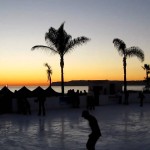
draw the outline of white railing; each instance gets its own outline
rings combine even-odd
[[[45,103],[46,110],[47,109],[52,109],[67,108],[71,107],[71,104],[70,104],[63,102],[60,101],[60,97],[47,97]],[[100,107],[102,105],[104,105],[119,104],[119,98],[117,96],[113,95],[99,95],[99,103]],[[138,93],[130,93],[129,96],[129,100],[128,98],[129,104],[136,103],[140,103],[140,100],[138,96]],[[37,98],[28,98],[27,100],[29,101],[31,109],[31,111],[37,111],[38,109],[38,102],[35,102],[35,99]],[[86,103],[87,96],[85,95],[79,97],[80,102],[79,105],[80,108],[86,108],[87,101]],[[17,99],[13,99],[12,106],[13,112],[16,112],[17,110]],[[145,103],[150,103],[150,94],[143,94],[145,95],[144,102]],[[124,97],[122,93],[122,99],[121,104],[125,103],[124,102]]]

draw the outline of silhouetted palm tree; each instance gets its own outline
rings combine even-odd
[[[49,30],[45,35],[45,39],[47,43],[48,46],[38,45],[37,45],[33,47],[32,46],[32,50],[39,48],[46,49],[52,51],[54,53],[59,54],[60,58],[61,75],[61,82],[62,94],[64,97],[64,74],[63,70],[64,66],[64,55],[72,50],[77,46],[81,45],[89,41],[89,38],[82,36],[83,37],[78,37],[74,39],[72,39],[72,36],[67,33],[64,29],[64,23],[62,23],[60,27],[57,29],[56,29],[52,27]]]
[[[48,65],[48,63],[43,64],[47,67],[47,76],[50,83],[50,88],[51,86],[51,80],[52,70],[50,65]]]
[[[129,57],[137,56],[136,57],[140,59],[138,60],[144,61],[144,53],[139,47],[135,47],[135,46],[127,48],[126,45],[123,40],[117,38],[113,40],[114,45],[117,49],[119,53],[123,58],[123,62],[124,76],[124,88],[125,100],[125,104],[128,104],[128,100],[126,94],[127,96],[127,87],[126,72],[126,65],[127,67],[126,59]]]
[[[150,65],[146,64],[144,64],[144,68],[142,65],[142,67],[146,72],[146,79],[145,77],[146,84],[145,88],[148,89],[149,89],[149,76],[148,76],[150,73]]]

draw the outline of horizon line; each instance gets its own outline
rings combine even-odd
[[[6,87],[11,86],[49,86],[49,83],[15,83],[17,84],[13,83],[15,84],[9,83],[11,84],[0,84],[0,86],[8,86]],[[110,80],[106,79],[104,80],[74,80],[64,81],[64,83],[76,81],[76,82],[81,81],[117,81],[124,82],[124,80]],[[140,81],[140,82],[144,80],[128,80],[127,82],[136,81],[134,82],[139,81]],[[52,84],[55,83],[61,83],[61,81],[54,81],[56,82],[52,82]]]

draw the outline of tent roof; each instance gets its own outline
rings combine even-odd
[[[31,92],[27,87],[23,86],[22,88],[15,92],[15,95],[17,96],[24,97],[22,96],[27,97],[31,96]]]
[[[62,94],[55,91],[49,86],[46,90],[45,88],[45,95],[48,96],[60,96]]]
[[[0,90],[0,94],[2,94],[13,95],[13,92],[8,89],[9,88],[5,86]]]

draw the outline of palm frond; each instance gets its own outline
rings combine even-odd
[[[150,65],[146,64],[144,64],[144,68],[147,70],[150,70]]]
[[[51,27],[47,33],[45,35],[45,39],[47,43],[51,48],[52,46],[54,50],[55,48],[55,52],[62,55],[63,53],[64,55],[64,50],[66,45],[68,42],[71,37],[72,39],[71,35],[67,34],[65,30],[63,29],[64,27],[64,23],[62,23],[62,24],[58,29],[58,30],[55,29]]]
[[[48,32],[45,33],[45,39],[46,43],[50,46],[52,45],[55,46],[56,44],[57,34],[57,30],[52,27],[51,27]]]
[[[113,40],[114,45],[117,49],[120,55],[126,54],[125,53],[126,45],[123,40],[117,38]]]
[[[47,46],[39,45],[35,45],[37,46],[33,46],[31,49],[31,50],[42,49],[40,50],[45,50],[50,52],[50,51],[54,53],[58,53],[57,52],[52,46]]]
[[[52,74],[52,71],[51,66],[47,63],[46,63],[43,65],[47,67],[47,75],[49,81]]]
[[[48,69],[47,72],[47,73],[49,76],[52,75],[52,69]]]
[[[131,57],[136,56],[139,60],[143,62],[144,60],[144,52],[138,47],[133,47],[135,46],[128,48],[126,50],[126,55],[127,57]]]
[[[42,49],[49,49],[49,47],[47,46],[39,45],[35,45],[37,46],[33,46],[31,49],[31,50]]]
[[[67,43],[65,51],[65,53],[69,52],[69,50],[71,50],[77,46],[87,43],[90,39],[86,37],[82,36],[83,37],[79,37],[70,41],[71,42]]]
[[[64,28],[64,22],[60,27],[57,32],[57,42],[56,40],[57,44],[56,46],[60,54],[60,55],[64,55],[65,54],[66,46],[72,39],[72,36],[65,31]]]
[[[49,70],[50,68],[50,67],[47,62],[46,64],[45,62],[44,66],[48,68]]]
[[[64,31],[64,26],[65,22],[63,22],[58,29],[58,31]]]

